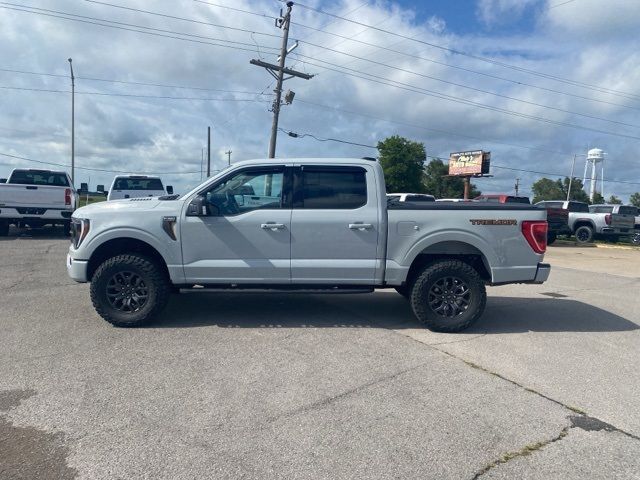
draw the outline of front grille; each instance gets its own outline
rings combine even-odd
[[[48,210],[44,208],[24,207],[17,207],[16,209],[20,214],[25,215],[43,215]]]

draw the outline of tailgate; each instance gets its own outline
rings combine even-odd
[[[635,219],[634,215],[619,214],[611,214],[611,228],[619,228],[634,229]]]
[[[32,206],[54,208],[65,208],[65,191],[69,187],[32,185],[8,184],[0,185],[0,204],[7,206]]]

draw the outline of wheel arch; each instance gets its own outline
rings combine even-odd
[[[484,281],[490,282],[492,278],[489,261],[482,251],[477,247],[463,241],[442,241],[423,248],[413,260],[410,266],[407,276],[406,284],[410,284],[417,276],[424,267],[439,260],[459,260],[473,267]]]
[[[91,281],[93,275],[99,266],[107,259],[117,255],[128,253],[134,253],[141,254],[154,260],[162,269],[169,279],[170,278],[169,271],[165,260],[158,250],[148,243],[139,239],[128,237],[120,237],[105,241],[93,251],[87,265],[87,281]]]

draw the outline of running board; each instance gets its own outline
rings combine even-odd
[[[197,285],[182,285],[176,286],[181,293],[283,293],[316,294],[351,294],[372,293],[375,287],[349,286],[332,286],[310,285],[275,285],[271,286],[239,285]]]

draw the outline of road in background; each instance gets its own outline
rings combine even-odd
[[[44,233],[31,238],[0,238],[0,471],[12,478],[458,478],[640,478],[640,358],[639,251],[552,247],[547,258],[554,266],[549,283],[540,286],[522,285],[490,288],[486,313],[477,325],[463,334],[439,334],[423,329],[414,321],[407,302],[392,290],[363,295],[185,294],[173,298],[164,314],[149,328],[116,329],[99,318],[90,304],[87,285],[74,284],[65,276],[64,257],[68,242]]]

